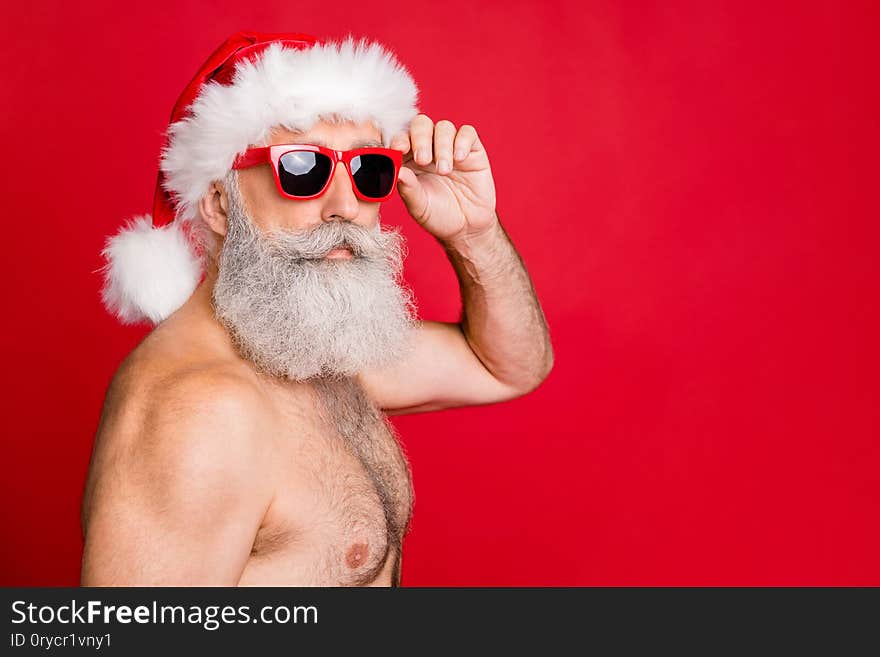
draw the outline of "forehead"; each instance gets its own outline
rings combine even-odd
[[[289,143],[308,143],[341,150],[370,146],[382,146],[382,136],[380,130],[371,122],[356,123],[350,122],[331,122],[319,120],[308,130],[291,130],[283,126],[273,127],[266,145]]]

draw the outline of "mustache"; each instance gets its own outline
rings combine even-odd
[[[280,228],[269,229],[265,231],[264,238],[268,249],[284,258],[297,261],[322,259],[333,249],[346,247],[351,250],[353,257],[373,261],[379,261],[388,257],[389,246],[394,242],[395,229],[383,230],[378,226],[372,230],[348,221],[328,221],[307,229],[296,231]]]

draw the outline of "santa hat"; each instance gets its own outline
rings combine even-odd
[[[242,32],[231,36],[209,57],[184,90],[173,109],[162,152],[152,214],[133,216],[106,244],[102,299],[106,308],[124,323],[147,321],[157,324],[183,305],[201,280],[202,268],[187,227],[198,215],[198,203],[213,181],[224,179],[237,155],[254,145],[263,145],[273,127],[282,125],[292,130],[308,130],[319,118],[332,116],[356,122],[372,121],[381,132],[386,148],[397,133],[406,129],[417,112],[418,88],[406,68],[382,44],[349,36],[341,42],[322,42],[309,35]]]

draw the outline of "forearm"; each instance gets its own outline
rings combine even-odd
[[[442,244],[459,280],[463,307],[461,323],[462,330],[472,350],[484,365],[499,381],[519,389],[532,390],[548,375],[553,363],[553,353],[545,318],[530,278],[522,260],[500,223],[496,222],[492,229],[476,238]]]

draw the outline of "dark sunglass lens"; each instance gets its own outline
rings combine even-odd
[[[391,192],[394,182],[394,162],[389,156],[378,154],[367,154],[351,158],[351,170],[355,183],[362,194],[372,198],[383,198]]]
[[[316,194],[323,188],[329,177],[332,163],[329,157],[321,153],[306,151],[296,151],[283,154],[279,161],[279,179],[283,190],[288,194],[295,196],[312,196]]]

